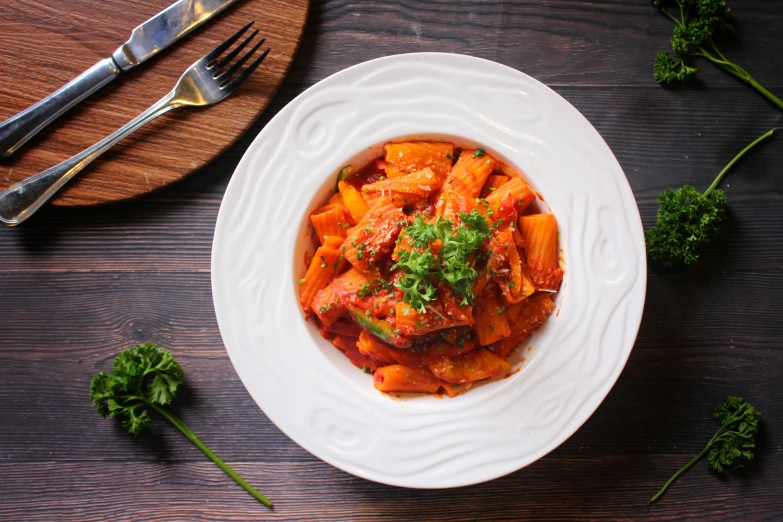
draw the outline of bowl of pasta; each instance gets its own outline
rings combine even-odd
[[[644,242],[638,209],[622,169],[597,131],[564,99],[531,77],[493,62],[458,55],[420,53],[373,60],[337,73],[307,90],[276,115],[250,146],[230,182],[218,216],[212,254],[212,289],[217,319],[226,349],[244,385],[264,413],[290,438],[321,459],[352,474],[387,484],[420,488],[456,487],[489,480],[522,468],[557,447],[591,415],[615,383],[631,351],[641,319],[646,285]]]

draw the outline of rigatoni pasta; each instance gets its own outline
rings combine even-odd
[[[374,376],[374,386],[380,391],[459,395],[478,382],[503,374],[511,367],[506,358],[536,329],[542,326],[555,309],[551,294],[560,288],[563,272],[558,263],[557,221],[553,215],[538,212],[535,192],[516,171],[481,148],[460,148],[445,142],[411,141],[384,145],[384,155],[361,169],[342,168],[336,192],[309,216],[318,246],[300,283],[300,302],[305,314],[316,322],[322,335],[344,353],[353,365]]]
[[[536,214],[534,215],[524,215],[519,218],[519,227],[526,245],[526,257],[533,283],[537,289],[555,291],[559,288],[562,278],[563,272],[558,265],[557,238],[557,222],[555,216],[548,214]]]
[[[368,210],[368,206],[357,189],[352,185],[344,181],[339,181],[338,184],[339,193],[341,194],[343,202],[348,210],[354,221],[359,221]]]
[[[328,236],[341,237],[345,238],[347,234],[346,229],[351,226],[345,211],[345,207],[338,204],[329,204],[316,210],[310,215],[310,219],[319,240],[322,244]]]

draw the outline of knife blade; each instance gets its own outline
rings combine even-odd
[[[119,47],[112,56],[117,65],[124,71],[128,70],[146,61],[208,20],[239,0],[180,0],[134,29],[129,40]]]
[[[104,59],[52,94],[0,124],[0,158],[9,156],[46,126],[75,105],[114,79],[123,71],[127,71],[150,59],[178,40],[239,0],[179,0],[143,23],[133,30],[129,39],[114,52],[111,57]]]

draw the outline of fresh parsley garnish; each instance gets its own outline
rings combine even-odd
[[[473,283],[477,274],[469,258],[490,235],[490,228],[486,219],[474,209],[470,214],[462,212],[459,216],[461,223],[455,230],[453,221],[439,217],[435,223],[428,223],[419,215],[405,231],[406,235],[413,241],[414,250],[400,252],[400,259],[391,269],[401,269],[404,275],[395,285],[404,292],[404,302],[420,312],[424,312],[426,303],[434,300],[437,296],[437,279],[451,287],[457,297],[462,297],[462,305],[471,304],[475,296],[472,291]],[[430,250],[431,244],[440,239],[441,245],[437,260]]]
[[[436,299],[437,289],[433,281],[436,259],[429,250],[422,251],[414,249],[409,251],[400,251],[399,260],[391,269],[399,268],[405,275],[394,284],[403,291],[405,303],[420,312],[424,312],[426,303]],[[405,309],[402,315],[407,315],[409,309]]]
[[[655,227],[646,232],[646,244],[648,253],[652,259],[662,266],[679,268],[698,261],[700,248],[708,244],[719,233],[721,223],[725,219],[728,203],[725,193],[717,187],[725,175],[740,158],[759,143],[773,135],[779,129],[775,128],[767,132],[748,145],[728,163],[705,192],[701,193],[692,186],[687,185],[676,190],[668,189],[657,198],[660,204]]]
[[[675,59],[665,51],[660,51],[654,62],[653,73],[658,84],[683,83],[691,81],[696,77],[698,69],[685,63],[692,58],[697,57],[711,62],[724,71],[749,84],[779,108],[783,110],[783,101],[761,85],[743,68],[722,54],[717,45],[722,37],[734,31],[730,8],[725,0],[652,0],[657,9],[674,23],[674,27],[670,42],[672,50],[678,55]],[[672,7],[671,11],[666,7]]]
[[[474,153],[473,152],[472,158],[482,157],[486,155],[486,153],[484,149],[482,148],[477,148]]]
[[[262,494],[256,490],[207,447],[184,422],[172,413],[170,405],[183,381],[183,370],[168,351],[159,348],[152,344],[144,344],[123,350],[115,359],[111,373],[100,372],[93,379],[90,385],[90,396],[97,411],[103,417],[109,416],[121,420],[124,428],[131,434],[136,436],[150,428],[152,421],[150,412],[154,410],[168,421],[192,442],[209,458],[251,495],[266,506],[271,507],[272,503]]]
[[[754,458],[754,451],[759,422],[761,421],[761,413],[740,397],[728,396],[726,400],[716,406],[713,416],[719,425],[719,429],[699,454],[674,474],[650,500],[648,506],[660,498],[677,478],[706,456],[708,469],[715,473],[722,473],[728,468],[741,467],[743,462]]]

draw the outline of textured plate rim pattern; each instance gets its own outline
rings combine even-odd
[[[338,72],[308,89],[278,113],[251,144],[230,181],[219,212],[212,249],[212,290],[217,320],[226,349],[238,375],[256,403],[284,433],[315,456],[349,473],[385,484],[418,488],[458,487],[490,480],[520,469],[556,448],[579,428],[599,406],[619,376],[631,352],[641,320],[646,288],[646,261],[641,220],[628,181],[608,146],[586,119],[562,97],[533,78],[495,62],[454,54],[416,53],[376,59]],[[526,343],[532,348],[519,372],[472,389],[454,400],[431,397],[391,398],[374,390],[371,377],[358,371],[305,321],[298,307],[296,282],[304,271],[302,259],[307,244],[305,215],[329,196],[337,169],[352,160],[366,159],[383,142],[403,136],[459,136],[463,145],[485,144],[488,151],[523,171],[558,219],[566,273],[557,301],[558,313]]]

